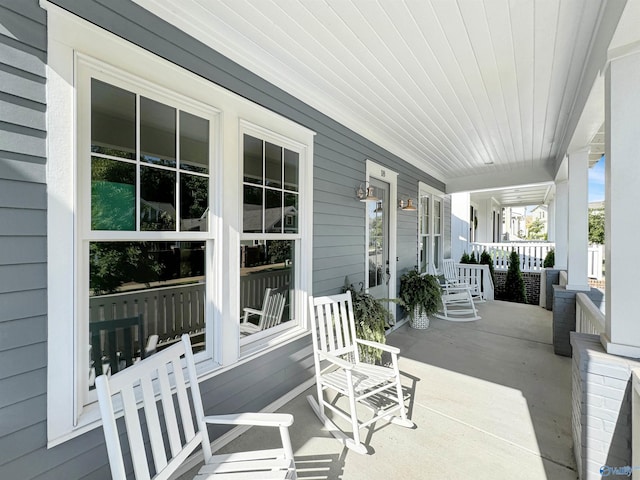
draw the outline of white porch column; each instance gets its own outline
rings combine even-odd
[[[556,231],[555,220],[556,222],[555,207],[555,198],[549,202],[548,207],[548,213],[547,234],[548,232],[547,239],[552,242],[555,242]]]
[[[454,261],[458,262],[464,252],[469,253],[469,220],[470,197],[469,193],[464,192],[462,193],[455,193],[451,194],[451,257]]]
[[[601,335],[602,342],[608,353],[640,358],[640,325],[638,321],[638,288],[637,273],[640,269],[640,256],[635,253],[640,235],[640,225],[634,213],[640,204],[640,171],[638,143],[640,136],[640,51],[637,46],[634,51],[613,59],[608,64],[605,76],[605,142],[606,146],[605,191],[606,320],[605,333]]]
[[[569,176],[568,201],[568,248],[567,255],[568,277],[567,290],[586,291],[591,290],[588,281],[588,160],[589,153],[587,148],[576,152],[569,154],[568,163]]]
[[[568,237],[569,223],[568,180],[556,181],[555,220],[555,269],[566,270],[568,266]]]

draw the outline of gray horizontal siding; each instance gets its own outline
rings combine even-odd
[[[37,1],[3,0],[0,10],[0,166],[0,453],[0,478],[31,478],[30,469],[20,467],[19,463],[37,465],[46,444],[47,327],[46,318],[46,173],[45,169],[46,139],[46,39],[45,16]]]
[[[46,14],[35,0],[3,0],[0,10],[0,214],[0,425],[0,478],[87,479],[109,478],[109,472],[102,431],[98,428],[52,449],[46,449],[46,199],[45,171],[46,135],[46,80]],[[54,0],[56,4],[174,63],[317,132],[314,163],[314,294],[335,293],[341,289],[346,275],[354,284],[362,280],[364,271],[364,231],[365,205],[355,200],[355,189],[365,176],[365,159],[369,158],[399,173],[398,189],[401,196],[416,198],[418,180],[443,189],[436,180],[249,72],[148,13],[128,0]],[[311,377],[313,367],[308,338],[304,338],[202,383],[205,408],[210,413],[260,409]],[[416,263],[416,215],[400,212],[398,218],[398,250],[402,265]]]

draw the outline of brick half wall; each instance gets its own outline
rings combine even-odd
[[[522,272],[524,282],[527,296],[527,304],[539,305],[540,293],[540,278],[541,276],[539,272]],[[495,298],[500,300],[504,299],[504,290],[507,273],[506,271],[495,271],[495,286],[494,284],[495,292]]]

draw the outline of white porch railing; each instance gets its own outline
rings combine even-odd
[[[632,432],[632,467],[633,465],[632,476],[633,480],[640,480],[640,452],[640,369],[637,368],[632,371],[632,422],[631,426]]]
[[[90,297],[89,312],[90,321],[108,320],[129,317],[142,313],[144,317],[144,331],[147,336],[157,334],[161,345],[178,339],[183,333],[198,334],[204,333],[205,323],[204,317],[205,283],[192,283],[194,284],[155,288]],[[260,308],[266,288],[277,288],[292,283],[290,268],[276,271],[267,270],[240,276],[240,305],[255,308]],[[144,344],[145,339],[135,339]]]
[[[520,269],[524,272],[540,271],[543,267],[544,260],[548,252],[556,246],[551,242],[511,242],[507,243],[471,243],[471,251],[475,253],[476,259],[479,259],[481,253],[485,250],[492,256],[495,270],[508,270],[508,265],[509,257],[513,249],[517,252],[520,258]]]
[[[458,278],[472,284],[476,284],[481,286],[482,293],[485,300],[494,300],[494,285],[490,274],[489,265],[473,264],[456,264],[458,271]]]
[[[605,316],[586,294],[582,293],[576,293],[576,332],[594,334],[600,335],[605,329]]]

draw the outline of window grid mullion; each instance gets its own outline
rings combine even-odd
[[[175,154],[176,158],[175,179],[175,200],[176,208],[175,231],[177,232],[181,230],[180,226],[181,210],[180,199],[181,201],[180,184],[181,186],[180,177],[181,160],[180,155],[180,109],[175,108],[176,121],[175,140]]]
[[[140,95],[136,93],[136,189],[135,194],[136,210],[135,231],[139,233],[140,229],[141,196],[141,168],[140,164],[141,150],[141,143],[140,138],[141,128]]]

